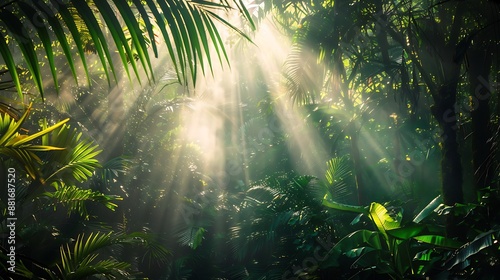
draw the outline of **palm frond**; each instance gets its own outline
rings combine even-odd
[[[121,156],[112,159],[104,163],[101,168],[98,169],[96,175],[101,181],[105,183],[109,181],[114,178],[118,177],[120,173],[125,173],[132,167],[133,161],[123,156]]]
[[[78,236],[73,246],[67,244],[60,247],[60,262],[57,266],[64,279],[86,279],[91,276],[103,276],[109,279],[137,279],[130,273],[131,264],[119,261],[111,257],[106,258],[100,253],[102,249],[112,246],[138,244],[145,247],[149,250],[153,250],[153,255],[163,260],[169,256],[169,252],[146,233],[118,234],[96,232],[98,233],[90,233],[87,238],[84,234]]]
[[[322,36],[326,37],[331,36],[332,28],[334,25],[322,11],[306,17],[301,28],[297,29],[294,35],[292,49],[285,62],[284,67],[284,74],[285,83],[289,96],[295,104],[301,105],[314,103],[323,89],[323,80],[325,69],[322,64],[326,57],[331,55],[332,50],[326,49],[324,44],[320,40]]]
[[[350,175],[352,177],[351,169],[349,165],[349,161],[344,157],[340,157],[336,158],[333,158],[327,162],[327,169],[325,173],[325,177],[328,183],[328,191],[333,199],[336,201],[343,201],[352,194],[348,187],[346,181]]]
[[[88,220],[89,216],[86,205],[89,202],[96,202],[103,205],[109,209],[114,210],[118,206],[112,201],[121,200],[120,197],[112,195],[107,195],[88,189],[82,189],[72,185],[67,185],[62,182],[54,182],[50,185],[54,188],[54,191],[42,193],[41,197],[46,197],[50,199],[48,205],[56,209],[57,205],[62,205],[68,209],[68,214],[76,213]]]
[[[38,179],[40,176],[40,166],[42,162],[38,155],[35,153],[39,152],[54,151],[59,151],[65,149],[57,146],[45,145],[34,145],[31,142],[45,136],[55,130],[63,126],[68,120],[68,119],[62,121],[52,126],[46,126],[40,131],[32,135],[20,134],[21,127],[28,117],[31,109],[31,104],[30,104],[24,114],[17,121],[8,114],[0,115],[0,155],[5,155],[19,162],[30,176],[34,179]]]
[[[177,237],[180,244],[182,245],[192,247],[190,248],[195,249],[199,246],[200,246],[204,237],[205,232],[206,232],[205,228],[201,227],[190,227],[192,226],[184,228],[179,232],[177,233]]]
[[[24,104],[7,96],[3,95],[4,96],[0,96],[0,114],[8,114],[12,118],[16,120],[17,122],[23,113],[18,107],[24,107]],[[0,70],[0,91],[4,92],[4,93],[15,87],[14,83],[10,79],[4,80],[3,75],[8,74],[8,70]]]
[[[315,223],[315,219],[323,221],[326,216],[322,216],[322,208],[321,203],[325,188],[318,179],[312,176],[297,176],[293,174],[279,174],[255,183],[248,191],[242,203],[240,212],[245,213],[236,224],[230,228],[229,237],[229,246],[236,259],[250,264],[252,259],[261,262],[274,260],[274,264],[267,262],[262,269],[272,270],[275,265],[286,263],[298,252],[294,250],[298,245],[296,241],[303,237],[305,232],[312,232],[319,229],[308,229],[309,224]],[[285,258],[272,258],[274,254],[288,256]],[[252,268],[252,276],[261,275]]]
[[[71,129],[69,125],[65,125],[57,128],[54,132],[49,135],[45,135],[42,139],[42,144],[51,146],[64,147],[64,150],[51,153],[43,160],[52,163],[44,165],[44,174],[46,174],[47,182],[57,177],[67,180],[75,180],[79,182],[83,182],[93,175],[94,170],[101,166],[96,156],[101,152],[96,144],[86,139],[82,139],[82,133],[78,133],[76,129]],[[43,127],[48,126],[44,120]]]
[[[131,265],[123,262],[119,262],[113,259],[108,259],[96,261],[99,255],[97,251],[103,248],[114,244],[114,240],[111,232],[109,233],[91,233],[86,239],[84,234],[78,236],[72,249],[69,244],[60,247],[60,253],[61,263],[57,265],[64,279],[83,279],[92,275],[115,276],[121,276],[124,280],[128,274],[125,270]]]
[[[88,279],[89,276],[94,276],[98,275],[106,277],[106,279],[138,279],[126,270],[132,266],[126,262],[120,262],[116,260],[112,259],[106,259],[90,264],[81,266],[75,271],[68,274],[65,279]]]
[[[160,266],[164,265],[168,262],[172,255],[173,254],[162,245],[162,241],[155,235],[148,232],[135,232],[121,236],[117,239],[124,243],[127,241],[130,243],[134,243],[138,244],[145,250],[143,255],[141,257],[143,261],[147,261],[148,265],[150,266],[154,263]]]
[[[197,73],[197,67],[201,66],[203,73],[207,64],[212,68],[212,51],[216,52],[220,62],[228,62],[227,55],[216,22],[250,40],[240,29],[220,16],[219,12],[238,11],[254,30],[255,26],[251,16],[240,0],[223,1],[167,0],[135,0],[91,1],[77,0],[61,1],[57,0],[43,1],[19,0],[6,3],[0,6],[0,23],[3,27],[0,31],[0,53],[10,74],[20,97],[23,96],[19,74],[16,68],[14,47],[21,51],[23,60],[43,100],[44,97],[44,82],[41,67],[41,62],[48,62],[54,85],[58,90],[58,70],[55,63],[54,48],[53,42],[57,42],[63,53],[74,78],[78,83],[76,59],[75,54],[71,52],[71,44],[76,45],[76,49],[82,63],[88,82],[90,82],[85,53],[88,49],[97,54],[109,83],[112,75],[116,79],[116,69],[111,52],[116,51],[121,62],[130,78],[128,67],[131,67],[136,77],[139,77],[139,62],[149,80],[155,80],[148,48],[152,48],[155,56],[158,56],[158,43],[156,39],[155,27],[159,28],[180,81],[187,82],[189,76],[195,84]],[[114,48],[108,42],[105,36],[105,28],[109,31]],[[45,60],[41,59],[37,49],[44,49]],[[123,33],[126,28],[127,36]]]

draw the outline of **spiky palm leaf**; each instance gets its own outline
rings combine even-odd
[[[189,76],[196,81],[198,64],[204,72],[206,63],[211,67],[213,61],[211,47],[214,49],[220,62],[227,61],[227,57],[222,40],[217,28],[216,21],[246,37],[241,31],[218,14],[219,11],[238,10],[245,19],[253,26],[252,18],[241,1],[237,0],[216,2],[200,0],[148,0],[144,1],[136,0],[128,1],[124,0],[100,1],[71,0],[67,1],[55,0],[44,1],[14,0],[0,4],[0,53],[10,73],[19,95],[23,97],[14,48],[20,49],[23,59],[43,99],[44,95],[43,74],[40,67],[41,63],[37,49],[44,49],[55,87],[58,88],[58,75],[54,55],[53,42],[57,42],[65,57],[74,78],[78,83],[76,58],[71,48],[75,46],[87,77],[89,76],[85,53],[89,45],[98,56],[109,82],[111,74],[116,77],[115,63],[112,58],[112,51],[105,36],[106,28],[111,36],[120,60],[129,76],[128,64],[137,77],[139,73],[135,57],[150,79],[154,79],[148,47],[151,46],[156,57],[158,53],[156,27],[160,30],[177,73],[179,81],[187,81]],[[84,38],[83,34],[88,34],[88,38]],[[127,36],[123,32],[127,28]]]
[[[112,159],[104,163],[101,168],[97,170],[96,177],[100,179],[104,183],[106,183],[112,179],[118,177],[119,173],[124,173],[128,171],[133,163],[132,161],[124,156],[120,156]]]
[[[47,182],[54,180],[58,177],[66,180],[82,182],[86,180],[93,175],[93,173],[100,165],[96,157],[101,152],[96,144],[92,142],[82,138],[82,133],[78,133],[77,129],[71,129],[69,125],[65,125],[58,128],[50,135],[45,135],[42,139],[43,145],[49,145],[66,148],[63,150],[49,154],[43,159],[49,164],[45,164],[43,171],[46,176]],[[47,122],[43,122],[43,127],[47,126]]]
[[[337,158],[333,158],[327,162],[327,169],[325,173],[325,177],[328,183],[328,188],[327,190],[335,201],[343,201],[347,199],[352,193],[349,189],[346,181],[352,174],[349,162],[346,157],[341,157]]]
[[[100,252],[102,249],[117,245],[129,245],[138,244],[147,248],[153,251],[153,256],[160,258],[168,258],[169,252],[156,242],[152,240],[148,234],[142,233],[123,234],[103,233],[90,233],[86,239],[84,233],[78,236],[73,246],[68,245],[60,247],[60,263],[56,265],[58,267],[63,279],[87,279],[87,277],[100,275],[110,279],[135,279],[130,272],[130,264],[125,262],[121,262],[113,258],[104,258]]]
[[[40,131],[32,135],[20,134],[21,127],[26,120],[31,110],[31,103],[25,112],[18,121],[14,119],[8,114],[0,115],[0,155],[5,155],[19,162],[30,176],[34,179],[40,179],[40,168],[42,161],[36,152],[55,151],[59,151],[65,149],[60,147],[47,144],[39,145],[33,144],[34,141],[63,126],[68,120],[68,119],[62,121],[52,126],[46,126]]]
[[[91,233],[86,239],[84,234],[78,236],[72,249],[68,243],[66,246],[61,246],[60,250],[61,264],[57,264],[63,279],[84,279],[92,275],[117,276],[127,279],[128,274],[126,269],[130,267],[130,264],[117,261],[113,259],[97,260],[99,256],[98,250],[111,245],[116,244],[114,238],[112,237],[112,233],[102,234],[104,233]]]
[[[307,47],[308,42],[307,31],[309,27],[298,29],[294,37],[294,44],[291,51],[286,60],[284,66],[284,71],[283,75],[288,93],[293,102],[300,105],[314,103],[322,88],[322,75],[317,75],[325,70],[317,63],[316,58],[310,51],[311,49]]]
[[[113,211],[118,206],[112,201],[121,200],[119,196],[107,195],[88,189],[84,189],[71,185],[67,185],[62,182],[54,182],[50,185],[55,189],[53,191],[49,191],[42,194],[41,197],[45,197],[49,199],[48,206],[52,206],[56,210],[57,205],[62,205],[68,209],[68,214],[76,213],[88,220],[89,216],[86,205],[89,201],[100,203]]]

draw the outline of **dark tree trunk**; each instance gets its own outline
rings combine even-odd
[[[470,86],[472,111],[471,113],[472,121],[472,150],[474,174],[474,181],[476,190],[483,189],[492,186],[492,181],[494,177],[494,171],[491,154],[491,141],[488,140],[492,137],[491,129],[489,102],[491,94],[490,90],[489,81],[490,68],[491,64],[491,59],[486,50],[472,50],[468,52],[469,60],[471,62],[468,73]]]
[[[432,109],[433,114],[437,121],[442,131],[441,138],[441,146],[442,160],[441,164],[442,178],[442,190],[443,200],[446,205],[453,205],[457,203],[463,203],[463,198],[462,181],[463,183],[461,161],[457,139],[457,115],[455,109],[457,89],[457,84],[454,82],[450,84],[441,86],[438,94],[435,99],[435,105]]]
[[[457,78],[453,82],[443,85],[439,89],[438,94],[434,96],[435,105],[431,108],[433,114],[437,121],[442,132],[441,137],[441,149],[442,159],[441,164],[442,186],[442,193],[443,201],[445,205],[453,206],[457,203],[463,203],[463,192],[462,185],[463,181],[462,174],[463,176],[461,161],[457,139],[457,113],[455,110],[457,90]],[[459,227],[460,220],[452,213],[446,216],[446,232],[449,237],[463,237],[464,231]]]

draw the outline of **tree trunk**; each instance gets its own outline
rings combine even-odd
[[[434,96],[435,105],[431,109],[433,114],[437,121],[442,132],[441,137],[441,157],[442,193],[443,201],[445,205],[453,206],[457,203],[463,203],[463,195],[462,182],[463,184],[461,158],[459,152],[459,146],[457,140],[457,115],[455,109],[457,90],[457,78],[452,82],[442,85],[439,89],[438,94]],[[446,232],[449,237],[462,237],[464,233],[459,226],[459,220],[452,213],[446,216]]]
[[[489,79],[491,60],[486,50],[472,50],[468,52],[470,64],[468,75],[470,85],[472,112],[471,111],[472,123],[472,157],[474,172],[474,177],[475,189],[478,190],[492,186],[492,181],[494,177],[494,172],[491,154],[491,141],[488,140],[492,137],[491,131],[489,102],[491,94],[489,83]]]

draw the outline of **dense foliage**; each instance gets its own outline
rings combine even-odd
[[[0,5],[0,66],[0,181],[1,278],[10,279],[495,279],[500,273],[500,201],[498,151],[500,102],[498,91],[500,72],[500,7],[497,1],[432,1],[263,0],[241,1],[164,0],[154,1],[14,0]]]

